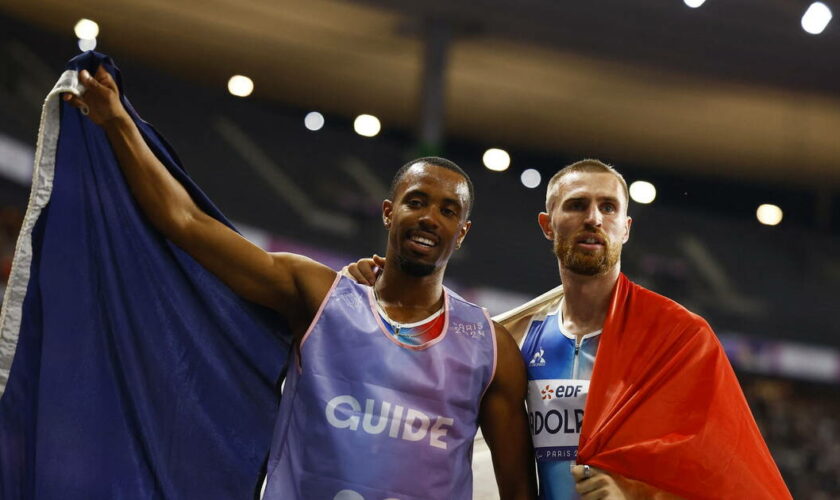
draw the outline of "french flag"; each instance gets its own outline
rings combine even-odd
[[[61,93],[83,91],[76,77],[83,68],[92,73],[102,64],[119,85],[122,100],[152,150],[206,213],[231,225],[189,178],[173,150],[153,127],[139,118],[125,96],[119,70],[103,55],[89,51],[73,59],[44,103],[38,140],[31,196],[18,243],[0,322],[0,499],[253,499],[267,455],[279,402],[277,387],[286,365],[291,338],[286,326],[276,314],[237,297],[230,289],[151,227],[131,197],[104,131],[59,98]]]

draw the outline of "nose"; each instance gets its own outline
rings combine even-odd
[[[592,226],[597,227],[601,227],[603,220],[603,215],[600,210],[596,203],[592,203],[589,207],[586,216],[585,223]]]
[[[438,228],[440,223],[436,215],[440,212],[433,205],[429,205],[422,213],[419,218],[419,223],[424,229],[433,230]]]

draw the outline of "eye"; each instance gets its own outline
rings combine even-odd
[[[422,207],[423,203],[422,202],[419,198],[411,198],[406,201],[406,205],[407,205],[412,208],[418,208]]]
[[[443,208],[442,207],[441,212],[444,216],[449,217],[457,216],[457,212],[455,210],[448,208]]]
[[[603,204],[602,205],[602,211],[605,213],[611,214],[616,212],[617,208],[616,208],[615,204],[611,203],[612,202],[608,202]]]

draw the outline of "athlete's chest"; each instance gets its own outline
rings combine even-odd
[[[586,400],[599,337],[598,332],[579,338],[568,335],[560,328],[558,315],[549,315],[540,321],[532,321],[522,345],[522,353],[526,362],[529,382],[527,400],[530,427],[537,460],[542,465],[553,462],[575,460]]]
[[[520,349],[527,368],[529,380],[546,379],[589,379],[592,371],[600,337],[599,331],[579,339],[564,333],[559,326],[559,319],[557,315],[548,315],[543,319],[531,321]]]

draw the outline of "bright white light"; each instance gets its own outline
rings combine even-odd
[[[783,212],[780,207],[772,204],[761,204],[756,211],[756,216],[759,222],[766,225],[774,226],[780,223],[783,217]]]
[[[96,38],[92,39],[79,39],[78,44],[79,50],[83,52],[87,51],[94,50],[97,44]]]
[[[228,90],[233,95],[241,97],[245,97],[251,94],[254,88],[254,84],[252,80],[246,76],[240,75],[233,75],[228,82]]]
[[[317,131],[321,129],[324,125],[325,121],[323,116],[320,112],[312,111],[305,116],[304,123],[306,128],[311,131]]]
[[[801,20],[801,27],[807,32],[814,35],[822,33],[825,28],[832,18],[832,13],[828,6],[821,2],[814,2],[809,7],[804,14]]]
[[[520,178],[522,183],[525,187],[531,188],[535,188],[539,186],[541,181],[541,175],[538,170],[532,169],[527,169],[523,171]]]
[[[689,7],[693,8],[697,8],[701,6],[701,5],[705,3],[705,0],[684,0],[684,3]]]
[[[74,32],[77,38],[90,40],[91,39],[95,39],[99,33],[99,27],[97,23],[89,19],[82,18],[78,21],[74,27]]]
[[[505,171],[510,165],[510,157],[508,153],[502,149],[490,148],[483,154],[483,162],[486,168],[493,171]]]
[[[367,137],[374,137],[381,131],[381,125],[379,119],[374,116],[366,114],[358,115],[354,122],[354,130],[360,135]]]
[[[629,191],[631,199],[636,202],[642,204],[648,204],[655,200],[656,194],[655,186],[649,182],[645,181],[634,181],[629,187]]]

